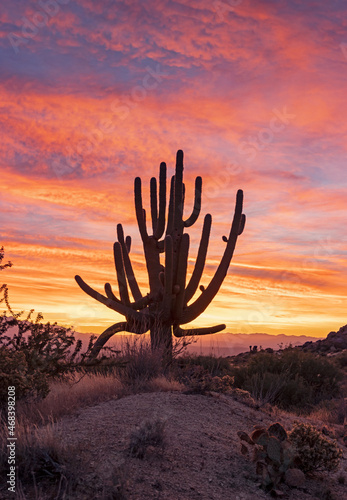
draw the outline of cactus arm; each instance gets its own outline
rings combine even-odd
[[[122,331],[127,331],[128,323],[126,322],[119,322],[109,327],[101,334],[100,335],[96,341],[92,349],[90,354],[90,358],[92,359],[97,357],[100,351],[108,340],[115,334]]]
[[[142,297],[137,301],[128,304],[132,309],[136,310],[140,310],[146,308],[152,300],[150,294],[145,295],[147,296]],[[106,296],[110,299],[121,304],[122,303],[113,293],[111,285],[107,282],[104,287],[105,289]]]
[[[135,209],[137,221],[141,237],[144,243],[148,238],[147,232],[144,212],[142,202],[142,198],[141,179],[137,176],[134,183],[135,205]]]
[[[142,328],[137,325],[134,329],[134,325],[131,325],[127,322],[119,322],[107,328],[97,339],[91,351],[90,355],[90,359],[96,358],[103,347],[110,338],[117,333],[122,331],[141,335],[147,331],[147,329]]]
[[[158,221],[156,229],[154,233],[154,237],[157,241],[162,237],[165,229],[165,223],[166,201],[166,166],[165,162],[160,163],[159,184],[159,210]]]
[[[130,253],[131,245],[131,236],[127,236],[125,240],[125,243],[128,254]]]
[[[116,302],[121,303],[121,302],[115,295],[112,290],[110,283],[105,283],[104,287],[106,295],[108,298]]]
[[[148,294],[146,295],[137,301],[134,302],[130,304],[130,308],[131,307],[136,310],[138,310],[145,309],[152,301],[153,300],[150,294]]]
[[[142,209],[142,213],[145,229],[146,227],[146,210],[144,209]],[[147,230],[146,229],[147,238],[148,236]]]
[[[126,274],[130,289],[132,293],[134,300],[137,301],[142,298],[142,294],[140,290],[136,279],[134,273],[130,259],[126,243],[124,240],[124,234],[122,225],[118,223],[117,228],[117,234],[118,240],[121,246],[123,261]]]
[[[187,304],[191,298],[192,298],[196,291],[203,273],[207,252],[209,241],[212,219],[211,214],[206,214],[204,221],[200,242],[199,248],[196,261],[193,272],[190,279],[186,289],[185,296],[185,303]]]
[[[183,223],[182,219],[183,213],[183,185],[182,187],[183,181],[183,153],[182,149],[177,151],[176,160],[175,180],[174,195],[174,231],[180,233],[181,231],[181,227]]]
[[[144,315],[119,302],[116,302],[106,297],[95,290],[85,283],[83,279],[76,274],[75,279],[80,288],[91,297],[105,305],[111,309],[131,320],[140,324],[144,319]],[[146,325],[150,323],[152,319],[149,315],[146,318]]]
[[[173,230],[174,220],[174,192],[175,176],[172,176],[171,180],[170,189],[169,209],[168,210],[168,220],[166,233],[167,235],[171,235]]]
[[[157,248],[159,252],[159,253],[163,253],[165,248],[165,241],[164,239],[162,240],[157,242]]]
[[[190,227],[195,223],[199,216],[201,208],[201,204],[202,184],[202,179],[200,176],[196,178],[195,183],[195,197],[193,210],[189,218],[184,221],[184,227]]]
[[[239,230],[238,231],[238,235],[241,235],[243,232],[245,225],[246,219],[246,215],[244,214],[242,214],[240,222]],[[227,243],[228,241],[228,239],[225,235],[224,237],[223,235],[222,240]]]
[[[155,177],[152,177],[150,181],[150,197],[151,213],[152,223],[153,235],[155,232],[157,227],[158,219],[157,195],[157,181]]]
[[[165,258],[164,281],[164,293],[162,307],[163,315],[166,319],[170,314],[172,297],[173,289],[173,242],[172,237],[169,235],[165,237]]]
[[[183,329],[178,326],[173,329],[173,334],[174,332],[175,337],[192,336],[196,335],[197,336],[198,336],[217,333],[225,329],[227,325],[223,324],[219,324],[211,327],[199,328],[195,328]]]
[[[235,212],[226,248],[225,249],[224,254],[218,267],[210,283],[200,296],[196,300],[195,302],[186,308],[182,315],[180,322],[180,324],[185,324],[190,322],[197,318],[208,306],[218,292],[221,285],[226,275],[233,255],[239,231],[242,214],[243,194],[242,190],[238,190],[236,199]]]
[[[189,245],[190,239],[188,233],[182,235],[182,239],[181,239],[178,257],[177,272],[176,277],[175,284],[179,286],[178,292],[176,296],[175,304],[173,312],[173,318],[178,321],[181,316],[183,309],[185,297],[185,291],[187,268]]]
[[[130,302],[128,290],[123,261],[122,254],[121,246],[119,242],[115,242],[113,247],[114,251],[114,258],[117,276],[118,284],[120,299],[122,303],[128,306]]]
[[[246,215],[244,214],[242,214],[238,235],[241,235],[243,232],[245,226],[246,220]]]

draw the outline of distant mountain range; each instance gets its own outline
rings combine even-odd
[[[264,333],[243,334],[241,333],[218,333],[220,334],[209,335],[196,337],[195,341],[187,347],[188,352],[205,355],[212,354],[223,357],[236,355],[250,350],[250,346],[256,346],[259,348],[272,348],[276,350],[282,347],[286,347],[290,345],[295,346],[301,345],[309,341],[315,342],[320,339],[316,337],[307,336],[303,335],[299,336],[281,334],[277,335],[272,335]],[[116,334],[106,345],[121,349],[123,343],[130,338],[149,341],[149,334],[142,335],[141,338],[134,335],[127,335]],[[75,332],[75,338],[83,341],[83,346],[87,346],[91,334]],[[16,332],[16,327],[10,329],[5,333],[10,336]]]
[[[201,354],[205,355],[212,354],[223,357],[236,355],[242,352],[249,351],[250,347],[256,345],[258,349],[271,347],[276,350],[282,347],[302,345],[306,342],[318,340],[319,337],[286,335],[282,334],[278,335],[272,335],[264,333],[243,334],[239,333],[221,333],[217,334],[197,337],[195,342],[188,346],[187,350],[191,353]],[[108,345],[118,348],[131,336],[118,334],[117,334],[109,340]],[[75,337],[80,339],[85,343],[91,334],[82,334],[78,333]],[[147,334],[141,338],[149,340],[149,335]],[[135,335],[130,337],[136,338]]]

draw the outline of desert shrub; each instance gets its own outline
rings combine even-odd
[[[182,370],[187,372],[191,369],[193,369],[197,366],[201,368],[208,373],[213,377],[216,376],[220,377],[226,375],[230,375],[231,371],[230,364],[227,358],[211,356],[195,355],[190,355],[188,356],[183,356],[177,359],[176,362],[175,367],[177,371]]]
[[[333,361],[341,368],[347,368],[347,349],[346,349],[334,356]]]
[[[249,391],[254,398],[264,403],[275,404],[285,409],[304,409],[316,404],[323,400],[339,395],[339,382],[342,377],[341,371],[332,363],[325,358],[310,353],[306,353],[296,349],[288,348],[280,354],[275,353],[259,352],[250,357],[244,366],[234,367],[233,372],[235,386]]]
[[[61,444],[61,439],[57,436],[53,424],[41,429],[36,427],[24,425],[17,423],[16,428],[16,466],[20,472],[20,479],[23,484],[38,480],[56,481],[67,474],[67,469],[66,465],[72,450],[69,450]],[[0,423],[0,431],[1,451],[0,472],[5,475],[8,470],[7,455],[7,423],[3,417]]]
[[[184,384],[190,393],[195,393],[204,394],[209,391],[226,392],[231,389],[233,382],[233,377],[230,376],[231,370],[229,362],[226,358],[212,356],[192,355],[179,357],[175,362],[172,368],[172,374],[179,382]]]
[[[3,346],[0,346],[0,403],[5,403],[7,400],[8,386],[15,386],[16,390],[16,398],[19,399],[23,398],[29,394],[41,397],[45,397],[49,391],[49,383],[45,374],[36,369],[34,370],[30,369],[24,353],[19,351],[14,351]]]
[[[184,384],[188,393],[197,394],[204,394],[211,391],[224,393],[230,391],[233,385],[233,377],[228,375],[220,376],[212,376],[207,370],[197,364],[196,366],[191,367],[187,367],[186,370],[181,371],[179,378],[179,382]]]
[[[129,451],[132,456],[139,458],[144,458],[147,450],[150,446],[163,448],[165,441],[165,429],[166,421],[158,418],[156,419],[150,419],[146,420],[132,432],[130,436]]]
[[[82,342],[75,339],[74,332],[71,328],[62,327],[55,324],[41,322],[43,318],[40,312],[33,321],[32,317],[33,309],[27,316],[25,320],[18,319],[23,313],[14,314],[8,303],[6,292],[5,299],[12,316],[8,317],[5,311],[0,317],[0,405],[6,401],[7,385],[16,385],[16,396],[19,400],[24,397],[45,397],[49,391],[49,385],[52,380],[68,380],[75,371],[85,371],[92,370],[106,362],[109,358],[103,358],[95,360],[89,360],[89,354],[94,342],[95,337],[91,336],[87,349],[82,354]]]
[[[121,364],[119,371],[120,380],[126,385],[133,386],[143,386],[149,381],[159,376],[163,372],[161,352],[153,351],[149,343],[140,339],[135,339],[134,341],[127,339],[122,347],[121,353],[118,359]]]
[[[49,393],[49,379],[66,377],[76,366],[75,359],[81,348],[81,343],[76,341],[72,330],[51,323],[41,324],[42,315],[37,315],[36,321],[32,321],[29,314],[26,320],[22,321],[14,317],[8,318],[5,313],[0,318],[0,377],[1,383],[0,402],[4,401],[8,385],[16,385],[16,397],[20,398],[30,395],[43,397]],[[14,333],[7,335],[9,328],[14,328]]]
[[[298,460],[298,466],[303,472],[330,471],[334,470],[338,467],[340,458],[342,457],[342,450],[337,446],[336,442],[329,439],[323,435],[323,434],[310,424],[295,423],[292,430],[289,434],[289,439],[296,451]]]
[[[61,327],[56,324],[42,323],[43,317],[41,313],[36,314],[36,319],[32,319],[34,310],[31,310],[24,320],[19,319],[23,316],[23,312],[15,313],[10,306],[8,289],[5,283],[0,288],[1,296],[0,303],[4,303],[7,309],[0,316],[0,406],[7,400],[7,386],[16,385],[16,397],[20,399],[29,395],[44,397],[49,393],[49,383],[50,379],[66,377],[77,365],[81,365],[87,358],[92,346],[93,339],[92,337],[86,353],[81,354],[82,341],[76,341],[73,331],[69,328]],[[0,271],[12,266],[12,263],[2,264],[4,254],[3,247],[0,247]],[[80,354],[79,364],[75,361]],[[11,314],[8,318],[7,313]]]
[[[347,401],[344,397],[340,397],[332,400],[326,400],[319,403],[313,410],[310,414],[311,417],[329,424],[334,424],[343,425],[347,420]]]

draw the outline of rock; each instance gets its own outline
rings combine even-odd
[[[347,348],[347,325],[343,325],[337,332],[333,331],[330,332],[325,339],[321,339],[315,342],[310,341],[305,343],[301,347],[304,351],[308,351],[321,354],[330,352],[331,353],[336,353],[341,351]]]
[[[285,474],[285,481],[288,486],[293,487],[300,488],[304,486],[305,484],[305,474],[299,469],[288,469]]]

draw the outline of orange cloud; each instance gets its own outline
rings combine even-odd
[[[209,211],[214,216],[209,252],[203,282],[208,284],[223,252],[222,236],[228,232],[238,187],[245,191],[246,230],[238,242],[230,272],[219,295],[196,324],[225,322],[232,331],[309,332],[321,335],[345,322],[346,245],[340,231],[345,224],[345,177],[346,125],[345,74],[347,62],[339,48],[344,32],[340,8],[309,2],[303,5],[245,1],[221,14],[211,2],[123,2],[118,6],[84,0],[68,3],[15,54],[7,36],[10,32],[21,33],[21,16],[33,17],[36,7],[20,1],[15,9],[10,2],[0,16],[3,52],[1,100],[2,141],[0,145],[2,241],[15,266],[5,272],[16,308],[43,310],[47,318],[76,324],[77,328],[101,330],[117,317],[82,294],[72,278],[76,272],[101,291],[105,281],[115,281],[112,252],[116,224],[122,221],[126,233],[133,237],[132,259],[142,287],[148,286],[133,205],[133,179],[138,174],[143,178],[144,204],[149,208],[149,179],[158,173],[159,163],[167,160],[169,176],[174,172],[175,151],[181,147],[185,153],[186,213],[191,212],[195,176],[203,175],[203,215]],[[196,255],[202,220],[192,230],[190,273]]]

